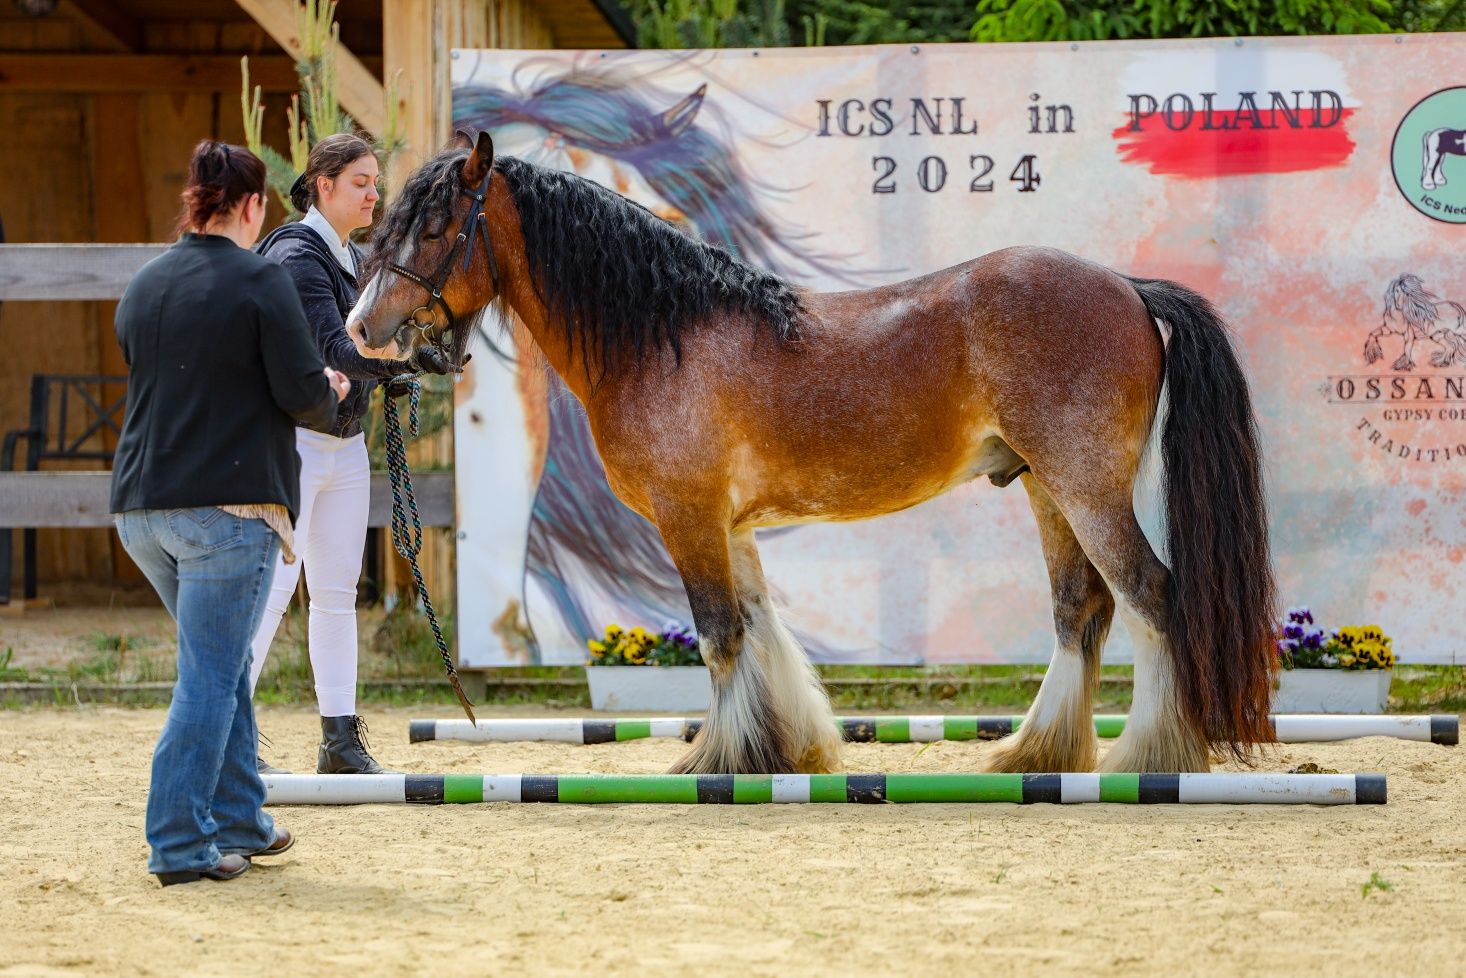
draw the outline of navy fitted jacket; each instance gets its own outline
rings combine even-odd
[[[343,403],[334,428],[330,433],[345,439],[362,431],[361,420],[369,409],[371,392],[378,381],[396,376],[407,369],[404,362],[363,358],[345,331],[346,317],[357,302],[359,291],[357,279],[343,268],[314,229],[300,223],[291,223],[275,229],[257,246],[256,251],[283,266],[295,283],[320,355],[326,365],[345,373],[352,380],[352,389]],[[364,253],[354,244],[349,244],[353,257],[360,269]]]

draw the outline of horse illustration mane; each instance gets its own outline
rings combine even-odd
[[[494,165],[504,177],[518,209],[531,274],[539,294],[589,364],[595,354],[603,371],[619,370],[657,350],[669,349],[680,358],[680,336],[714,313],[741,314],[770,329],[781,342],[797,341],[800,300],[797,291],[780,277],[747,264],[725,250],[695,238],[636,203],[588,179],[503,156]]]
[[[1422,280],[1419,276],[1407,273],[1401,275],[1391,282],[1387,288],[1385,298],[1386,313],[1393,309],[1398,311],[1410,326],[1425,327],[1434,324],[1437,318],[1437,297],[1425,288]]]
[[[684,214],[699,236],[760,267],[800,282],[816,275],[855,285],[865,282],[870,273],[853,267],[856,255],[827,253],[812,244],[819,235],[783,223],[760,205],[761,196],[791,192],[751,175],[740,160],[739,143],[761,141],[755,136],[732,133],[714,105],[707,103],[702,92],[666,91],[642,75],[592,63],[566,67],[556,59],[532,59],[521,63],[506,87],[470,81],[453,89],[454,124],[476,131],[524,125],[543,130],[561,144],[602,155],[634,170],[657,196]]]

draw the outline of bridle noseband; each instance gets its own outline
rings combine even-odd
[[[452,247],[430,278],[392,262],[386,265],[387,269],[415,283],[428,292],[429,299],[410,313],[393,335],[400,349],[405,347],[406,331],[411,328],[419,329],[422,340],[447,352],[442,339],[455,330],[457,318],[442,293],[452,272],[453,264],[462,250],[462,270],[466,272],[471,264],[476,243],[481,239],[488,259],[494,295],[499,293],[499,281],[496,261],[490,238],[485,207],[493,172],[492,166],[476,192],[466,187],[459,191],[473,202]],[[437,324],[434,306],[441,306],[447,318],[446,324],[439,329],[436,339],[428,334]]]

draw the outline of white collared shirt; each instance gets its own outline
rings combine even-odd
[[[302,224],[315,230],[326,244],[341,266],[354,278],[357,274],[354,258],[348,245],[342,243],[339,236],[330,223],[313,204],[301,220]]]

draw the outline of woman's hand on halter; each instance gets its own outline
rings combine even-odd
[[[351,383],[348,377],[341,372],[328,367],[323,370],[339,401],[344,399],[351,389]]]

